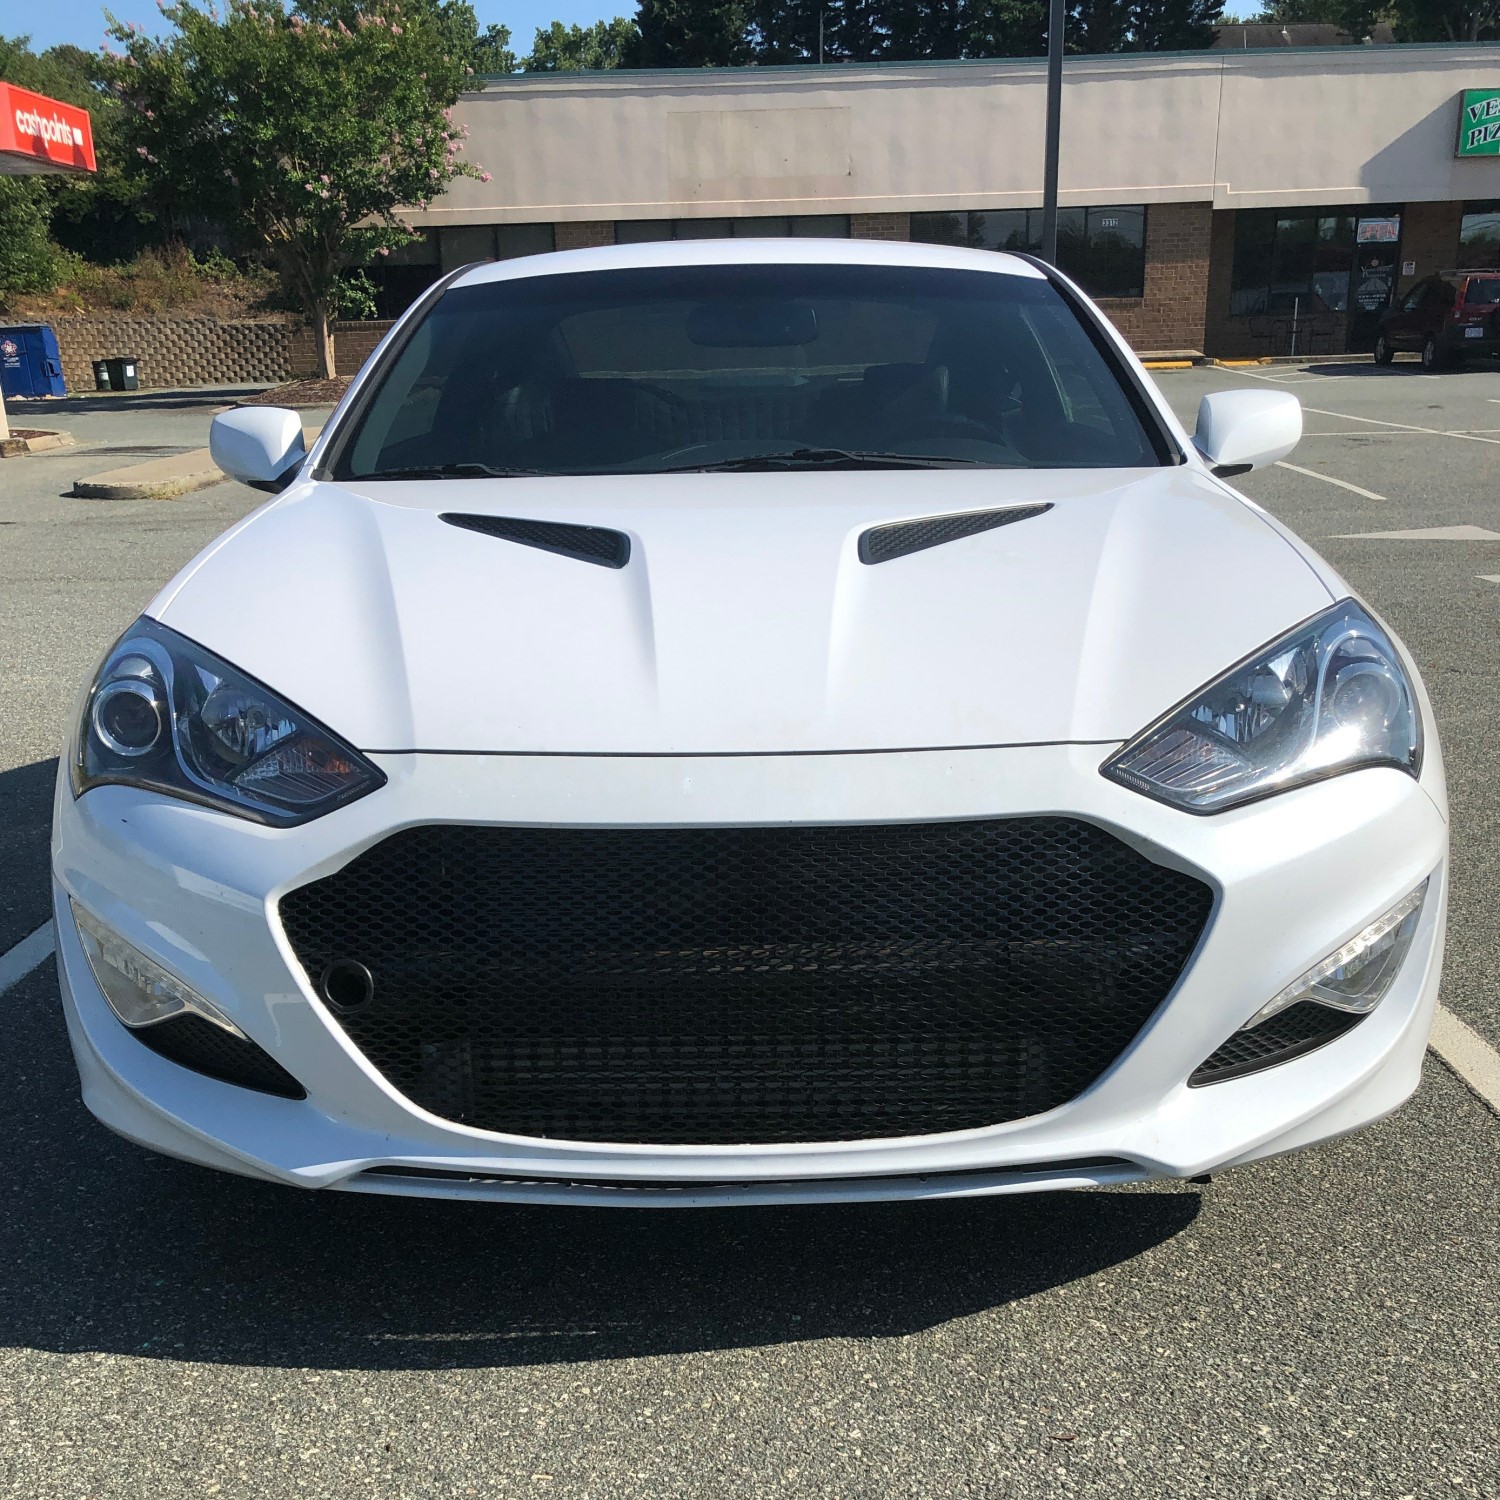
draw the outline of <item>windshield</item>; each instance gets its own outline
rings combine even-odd
[[[1038,277],[917,267],[773,264],[641,268],[501,280],[454,288],[441,297],[376,383],[335,452],[334,478],[469,477],[487,474],[632,474],[718,468],[857,466],[1140,467],[1162,463],[1117,373],[1060,294]]]
[[[1476,277],[1469,280],[1464,299],[1466,305],[1494,305],[1500,302],[1500,277]]]

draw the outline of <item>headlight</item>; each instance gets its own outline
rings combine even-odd
[[[70,768],[75,797],[100,784],[131,784],[206,804],[279,827],[305,822],[384,784],[384,774],[326,729],[208,651],[154,621],[142,617],[112,648],[85,697]]]
[[[1417,776],[1421,763],[1421,727],[1410,685],[1389,636],[1356,602],[1347,599],[1292,631],[1231,670],[1137,736],[1101,767],[1102,773],[1135,790],[1195,813],[1212,813],[1359,767],[1392,766]]]

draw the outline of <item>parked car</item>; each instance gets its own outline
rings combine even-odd
[[[950,1196],[1187,1177],[1335,1137],[1391,1111],[1416,1087],[1437,993],[1447,882],[1444,778],[1431,710],[1407,651],[1325,562],[1224,480],[1288,454],[1302,431],[1296,397],[1265,387],[1207,395],[1191,438],[1116,332],[1070,281],[1027,257],[910,244],[741,240],[613,247],[474,266],[447,277],[394,328],[311,449],[295,412],[246,407],[216,418],[211,448],[226,473],[279,495],[188,564],[107,653],[83,699],[58,784],[53,868],[61,986],[88,1107],[124,1136],[194,1162],[302,1187],[527,1201],[698,1204]]]
[[[1423,367],[1430,370],[1458,363],[1471,355],[1494,355],[1500,352],[1500,270],[1482,271],[1445,271],[1419,282],[1381,318],[1374,347],[1375,362],[1389,365],[1399,350],[1420,351]]]

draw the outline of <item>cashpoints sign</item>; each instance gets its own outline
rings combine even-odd
[[[1461,94],[1459,128],[1455,153],[1457,157],[1500,156],[1500,88],[1467,89]]]
[[[19,175],[43,172],[94,172],[96,165],[88,111],[6,83],[0,83],[0,175]]]

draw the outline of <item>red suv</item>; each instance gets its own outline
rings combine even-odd
[[[1420,350],[1424,368],[1435,369],[1462,361],[1468,354],[1500,354],[1500,270],[1466,271],[1443,271],[1416,284],[1405,297],[1382,316],[1374,348],[1375,362],[1388,365],[1398,350]]]

